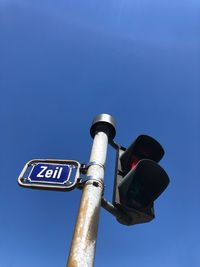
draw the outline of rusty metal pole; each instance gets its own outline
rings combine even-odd
[[[115,124],[113,119],[110,115],[106,114],[102,114],[97,116],[94,120],[90,130],[91,134],[94,139],[90,157],[90,161],[88,165],[87,175],[86,181],[84,186],[79,210],[70,252],[68,260],[67,267],[92,267],[94,263],[94,259],[97,235],[99,218],[99,214],[101,205],[101,200],[103,192],[104,182],[104,168],[106,159],[107,149],[108,142],[110,138],[114,139],[115,133]]]

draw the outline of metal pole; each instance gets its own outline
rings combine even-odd
[[[92,267],[94,263],[94,259],[98,227],[100,207],[101,207],[101,200],[103,192],[104,180],[104,169],[106,158],[107,151],[108,139],[110,135],[110,130],[115,130],[111,121],[111,124],[109,120],[105,125],[105,117],[107,119],[108,114],[102,114],[97,119],[93,124],[92,134],[94,138],[93,144],[91,152],[89,166],[87,172],[87,180],[84,186],[79,210],[70,252],[68,260],[67,267]],[[105,131],[101,130],[104,129]]]

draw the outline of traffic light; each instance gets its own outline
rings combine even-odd
[[[118,149],[116,164],[116,172],[113,196],[113,205],[119,209],[125,216],[116,219],[122,224],[131,225],[151,221],[155,216],[153,203],[166,188],[169,183],[169,178],[167,174],[164,170],[158,163],[164,155],[164,151],[161,145],[156,140],[149,136],[145,135],[140,135],[127,149],[123,148]]]

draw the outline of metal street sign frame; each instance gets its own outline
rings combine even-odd
[[[70,191],[74,189],[76,187],[78,178],[80,178],[80,169],[81,165],[78,161],[72,160],[68,160],[48,159],[33,159],[26,163],[20,174],[18,178],[18,182],[20,186],[34,189],[38,189],[64,191]],[[65,181],[61,183],[60,182],[36,181],[31,181],[30,177],[33,170],[38,164],[56,165],[57,164],[61,166],[69,166],[70,168],[69,174]],[[74,169],[76,170],[73,181],[70,180],[70,176],[73,168]],[[32,168],[27,177],[24,177],[26,173],[31,166]]]

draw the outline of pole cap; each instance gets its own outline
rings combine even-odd
[[[116,127],[114,118],[111,115],[107,114],[98,114],[93,120],[92,125],[90,129],[90,133],[93,138],[94,138],[95,134],[100,131],[106,132],[108,134],[109,138],[113,139],[115,137],[116,133]]]

